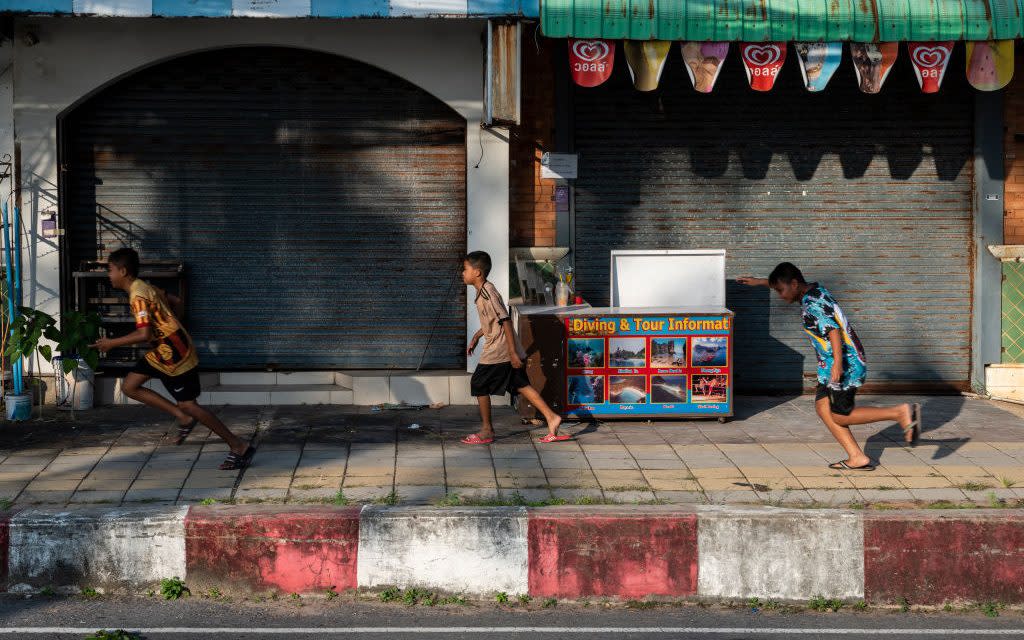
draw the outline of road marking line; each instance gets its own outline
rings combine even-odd
[[[331,635],[388,634],[518,634],[522,633],[545,634],[671,634],[761,635],[778,634],[803,635],[902,635],[925,636],[1023,636],[1024,629],[942,629],[802,628],[722,628],[700,627],[346,627],[321,627],[263,628],[221,627],[198,628],[190,627],[169,627],[139,628],[123,627],[144,634],[179,634],[208,635],[234,633],[263,635],[327,634]],[[96,631],[97,627],[0,627],[0,635],[90,634]]]

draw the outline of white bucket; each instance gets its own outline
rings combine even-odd
[[[91,409],[94,403],[95,373],[83,360],[77,359],[78,366],[69,373],[64,373],[62,369],[58,372],[63,375],[63,383],[57,385],[57,392],[56,403],[58,409],[77,411]]]
[[[32,395],[27,393],[17,395],[15,394],[5,394],[4,399],[5,403],[7,420],[12,421],[22,421],[27,420],[31,417],[32,407]]]

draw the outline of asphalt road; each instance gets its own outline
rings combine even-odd
[[[89,600],[81,597],[0,597],[0,638],[83,639],[96,629],[125,629],[139,631],[145,640],[188,639],[300,639],[373,638],[402,640],[414,638],[512,640],[574,638],[592,640],[616,638],[724,640],[742,638],[781,640],[795,637],[861,639],[874,638],[1024,638],[1024,613],[1006,610],[996,619],[977,613],[905,613],[886,611],[835,613],[756,611],[746,608],[668,606],[649,609],[627,609],[623,607],[561,605],[547,610],[533,603],[526,609],[485,604],[432,608],[356,601],[346,596],[330,601],[309,598],[259,602],[215,600],[196,597],[170,602],[152,598],[102,597]]]

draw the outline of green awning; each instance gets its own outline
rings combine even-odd
[[[858,42],[972,40],[1004,40],[1022,37],[1023,0],[540,0],[542,34],[551,37],[599,38],[609,39],[695,41],[853,41]]]

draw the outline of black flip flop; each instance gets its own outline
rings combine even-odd
[[[922,423],[921,410],[921,403],[915,403],[911,405],[912,411],[912,419],[911,424],[903,428],[904,437],[908,432],[912,432],[912,438],[908,443],[905,439],[903,444],[908,444],[914,446],[919,443]]]
[[[852,471],[874,471],[876,466],[869,464],[857,467],[853,467],[847,464],[846,460],[842,460],[828,465],[828,468],[835,470]]]
[[[245,452],[240,455],[231,451],[219,467],[219,470],[240,470],[246,467],[251,462],[255,452],[255,447],[250,444]]]
[[[178,425],[178,437],[175,442],[176,445],[182,445],[186,440],[198,423],[198,419],[194,418],[186,425]]]

